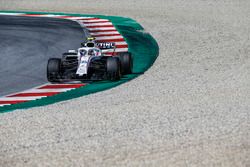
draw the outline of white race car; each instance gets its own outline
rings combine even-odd
[[[47,66],[47,78],[49,82],[61,82],[78,80],[83,81],[113,80],[112,81],[120,79],[122,75],[131,74],[133,66],[133,60],[130,52],[125,52],[119,53],[115,56],[110,56],[103,54],[101,49],[112,49],[115,51],[114,43],[97,43],[92,39],[87,42],[82,43],[82,47],[77,50],[70,50],[66,53],[63,54],[62,58],[49,58]]]

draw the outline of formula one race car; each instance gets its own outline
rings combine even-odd
[[[82,43],[82,47],[77,50],[70,50],[66,53],[63,54],[62,58],[49,58],[47,66],[47,78],[49,82],[56,82],[75,81],[73,80],[80,81],[90,81],[109,80],[114,81],[120,79],[122,75],[131,74],[133,66],[133,60],[130,52],[126,52],[118,53],[114,56],[106,55],[102,52],[102,49],[113,49],[113,53],[115,50],[115,43],[97,43],[91,39],[84,43]]]

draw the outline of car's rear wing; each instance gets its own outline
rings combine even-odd
[[[101,49],[114,49],[115,47],[115,43],[111,42],[94,42],[90,41],[92,42],[81,43],[82,47],[97,47]]]
[[[96,43],[97,47],[101,49],[115,49],[115,43],[109,42],[99,42],[101,43]]]
[[[96,47],[102,50],[102,53],[111,53],[109,52],[114,53],[116,48],[116,47],[114,42],[97,42],[96,43],[95,38],[89,38],[88,37],[87,42],[85,42],[81,43],[81,46],[84,47]]]
[[[98,48],[100,48],[101,49],[103,54],[105,55],[107,55],[105,54],[110,55],[111,52],[111,55],[114,55],[115,51],[116,48],[115,43],[109,42],[102,42],[100,43],[96,43]]]

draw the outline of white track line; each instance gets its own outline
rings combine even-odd
[[[29,101],[39,99],[45,97],[43,96],[30,96],[28,97],[4,97],[0,98],[0,101],[12,101],[21,100],[25,100]]]
[[[24,15],[26,13],[0,13],[0,15],[14,15],[12,16],[17,15]]]
[[[96,20],[92,19],[94,20],[78,20],[84,23],[97,22],[109,22],[109,20],[105,19],[94,19]]]
[[[95,35],[109,34],[121,34],[117,31],[112,31],[108,32],[90,32],[90,34],[94,36]]]
[[[66,18],[64,19],[75,20],[79,20],[87,18],[94,18],[92,17],[68,17],[70,18]]]
[[[96,40],[100,40],[111,39],[124,39],[123,36],[119,35],[121,36],[107,36],[95,37]]]
[[[85,26],[107,26],[114,25],[110,22],[106,22],[102,23],[84,23]]]
[[[119,48],[115,49],[115,52],[127,52],[128,50],[128,48]],[[101,51],[104,53],[104,54],[108,52],[113,52],[113,49],[108,49],[106,50]]]
[[[114,42],[116,46],[117,45],[126,45],[128,44],[124,41],[125,42]]]
[[[105,30],[103,31],[108,30],[116,30],[116,28],[114,27],[99,27],[97,28],[87,28],[88,30],[93,31],[97,31],[98,30],[102,31]]]
[[[59,89],[55,88],[57,89],[34,89],[26,90],[22,92],[19,93],[35,93],[50,92],[65,92],[73,89],[75,88],[65,88]]]

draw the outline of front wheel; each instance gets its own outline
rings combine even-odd
[[[60,73],[61,61],[61,59],[57,58],[51,58],[48,60],[47,69],[47,78],[49,82],[57,82],[58,79],[57,79]]]
[[[108,57],[107,60],[107,65],[106,63],[107,69],[107,75],[108,79],[112,81],[119,80],[121,77],[120,61],[119,60],[117,57]]]

